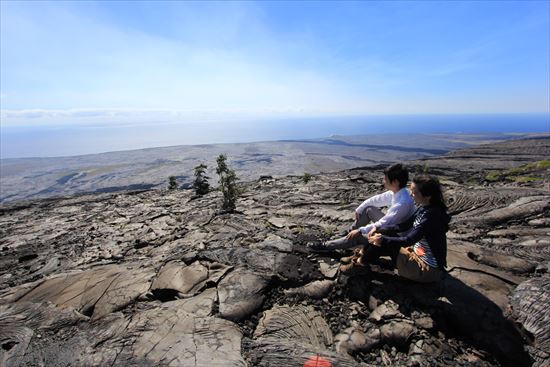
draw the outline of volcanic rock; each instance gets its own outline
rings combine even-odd
[[[543,163],[550,154],[550,138],[539,138],[473,147],[442,156],[408,162],[412,176],[427,169],[441,179],[452,219],[448,236],[447,273],[438,284],[418,284],[399,277],[383,257],[367,274],[345,275],[338,273],[338,261],[345,251],[314,254],[305,249],[308,242],[328,240],[349,227],[355,208],[367,197],[381,192],[382,165],[314,176],[315,185],[305,184],[299,176],[280,177],[241,183],[244,192],[234,213],[221,213],[222,194],[215,190],[198,197],[188,190],[147,190],[98,194],[9,203],[0,207],[0,365],[5,366],[154,366],[302,366],[313,363],[337,366],[378,365],[545,366],[548,360],[548,316],[550,245],[548,238],[550,173]],[[529,180],[509,174],[527,172]]]

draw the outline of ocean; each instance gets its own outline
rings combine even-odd
[[[187,122],[183,123],[159,121],[148,123],[116,123],[34,126],[17,126],[0,124],[0,158],[48,157],[71,156],[116,151],[180,145],[210,144],[324,138],[334,135],[359,135],[397,133],[469,133],[550,133],[550,114],[494,114],[476,115],[389,115],[342,117],[296,118],[231,121]]]

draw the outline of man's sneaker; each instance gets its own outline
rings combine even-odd
[[[311,251],[314,252],[328,252],[333,250],[328,248],[321,242],[310,242],[306,244],[306,248]]]

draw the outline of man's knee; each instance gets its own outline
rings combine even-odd
[[[380,209],[380,208],[372,206],[368,206],[370,207],[365,208],[364,212],[363,212],[368,221],[376,222],[377,221],[384,216],[384,214]]]
[[[379,209],[373,206],[369,206],[365,208],[361,214],[360,212],[360,217],[364,217],[366,219],[371,219],[373,214],[376,212],[374,211],[379,211]]]

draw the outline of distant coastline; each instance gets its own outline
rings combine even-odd
[[[217,120],[180,122],[176,121],[139,122],[93,121],[82,123],[55,125],[44,125],[34,124],[30,126],[0,123],[0,155],[2,159],[32,157],[58,157],[184,145],[263,142],[267,141],[317,139],[337,135],[345,136],[394,133],[399,134],[417,133],[421,134],[460,133],[474,134],[483,133],[550,133],[550,114],[540,113],[527,114],[396,115],[339,116],[327,117],[262,119],[255,120],[248,118],[241,121],[224,121],[221,117]]]

